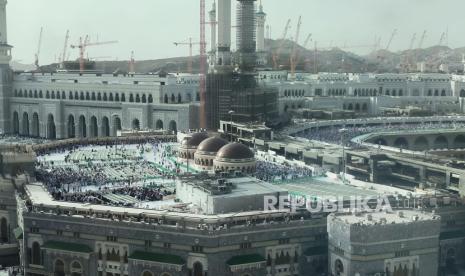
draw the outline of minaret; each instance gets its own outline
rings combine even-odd
[[[212,6],[212,10],[209,12],[209,16],[211,28],[211,50],[209,50],[213,53],[216,52],[217,42],[216,32],[217,30],[216,25],[217,27],[216,16],[216,3],[214,2]]]
[[[211,36],[210,34],[211,40],[210,44],[211,46],[208,55],[209,72],[213,72],[216,61],[217,38],[217,29],[216,8],[216,1],[213,2],[212,8],[209,12],[209,16],[211,31]]]
[[[231,45],[231,0],[218,0],[218,41],[217,56],[217,60],[216,64],[220,66],[231,66],[231,53],[230,49]]]
[[[266,13],[264,13],[263,8],[262,2],[260,1],[259,9],[256,15],[257,27],[257,52],[260,52],[265,51],[265,29],[266,17]]]
[[[266,18],[266,14],[263,10],[263,6],[261,0],[260,2],[258,12],[256,13],[257,31],[256,29],[257,35],[257,65],[261,66],[265,66],[267,63],[267,54],[265,48],[265,32]],[[266,26],[266,27],[269,32],[269,26]]]
[[[12,87],[12,75],[9,63],[11,60],[11,50],[12,46],[8,45],[7,37],[7,33],[6,10],[7,0],[0,0],[0,133],[9,133],[11,129],[10,128],[10,120],[9,97]]]
[[[12,46],[8,45],[7,38],[7,29],[6,14],[6,10],[7,0],[0,0],[0,65],[8,65],[11,60],[11,50]]]

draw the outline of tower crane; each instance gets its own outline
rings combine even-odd
[[[288,19],[285,28],[281,37],[281,40],[277,49],[273,54],[272,57],[274,70],[278,68],[278,60],[283,47],[289,30],[291,22],[291,19]]]
[[[42,39],[43,31],[43,27],[41,27],[39,37],[37,52],[35,54],[35,59],[34,64],[36,67],[37,70],[39,67],[39,58],[41,49]]]
[[[440,46],[443,45],[444,42],[446,38],[446,32],[443,32],[441,35],[438,45]]]
[[[405,55],[405,60],[401,67],[406,71],[409,71],[411,66],[413,62],[412,58],[412,54],[413,46],[415,42],[416,38],[416,33],[414,33],[410,41],[410,42],[408,50]]]
[[[427,32],[425,29],[424,32],[423,32],[418,45],[418,49],[421,49],[423,45]]]
[[[193,66],[193,45],[201,45],[201,43],[199,42],[194,42],[193,43],[192,38],[189,38],[188,42],[174,42],[175,47],[176,46],[183,45],[188,45],[189,47],[189,52],[188,69],[188,73],[192,74]]]
[[[131,54],[129,64],[129,72],[127,73],[131,74],[135,74],[135,64],[134,51],[131,51]]]
[[[305,49],[307,48],[308,44],[311,40],[312,35],[311,33],[309,34],[308,35],[304,42],[303,47]]]
[[[397,34],[397,29],[394,29],[391,35],[387,45],[385,49],[387,51],[388,51],[391,45],[394,38]]]
[[[83,73],[85,68],[84,64],[85,62],[85,52],[88,46],[95,46],[111,44],[118,43],[118,41],[113,41],[97,42],[93,43],[89,42],[89,37],[87,34],[84,40],[81,36],[78,45],[71,45],[70,47],[74,49],[74,48],[78,48],[80,53],[79,53],[80,73]]]
[[[62,54],[60,59],[61,67],[64,68],[64,63],[67,59],[67,52],[69,37],[69,30],[67,30],[65,37],[64,45]]]
[[[296,66],[298,62],[298,45],[302,20],[300,15],[298,21],[297,26],[296,33],[292,50],[290,57],[291,78],[292,79],[296,78],[295,77],[295,74]]]

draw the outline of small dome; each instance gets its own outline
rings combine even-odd
[[[182,141],[181,145],[187,147],[196,147],[204,140],[208,138],[209,138],[207,133],[203,132],[199,132],[201,133],[195,133],[190,136],[192,137],[187,138]]]
[[[238,143],[231,143],[222,147],[218,152],[216,156],[219,158],[230,159],[247,159],[254,158],[254,154],[250,148],[242,144]]]
[[[197,151],[202,152],[215,152],[215,153],[219,150],[224,146],[228,144],[229,143],[225,140],[221,138],[217,137],[212,137],[207,139],[206,139],[200,143],[197,149]]]

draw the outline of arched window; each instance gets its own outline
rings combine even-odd
[[[441,96],[446,96],[446,91],[444,88],[441,92]]]
[[[344,271],[344,266],[341,260],[339,259],[338,258],[335,262],[334,268],[336,273],[336,275],[343,275]]]
[[[153,103],[153,99],[152,95],[149,95],[148,98],[148,103]]]
[[[119,102],[120,101],[119,96],[119,95],[117,92],[115,95],[115,101]]]
[[[182,100],[181,94],[178,94],[178,100],[177,98],[179,104],[180,102],[181,104]]]
[[[125,96],[124,92],[121,96],[121,102],[126,102]]]
[[[134,98],[133,94],[130,94],[129,101],[130,102],[134,102]]]
[[[135,102],[136,101],[138,103],[142,102],[141,101],[139,94],[136,94]]]
[[[107,94],[108,93],[104,92],[103,97],[103,101],[107,101]]]
[[[41,89],[39,92],[39,98],[43,98],[43,93]]]
[[[78,261],[74,261],[73,263],[72,261],[70,272],[71,272],[71,276],[82,276],[83,274],[83,270],[81,265]]]
[[[58,259],[58,260],[55,261],[54,266],[54,276],[65,276],[65,265],[63,261]]]
[[[168,101],[168,97],[166,93],[164,96],[164,103],[166,103],[167,105]]]
[[[86,100],[90,100],[90,96],[89,92],[86,92]]]
[[[113,93],[109,93],[109,101],[114,101]]]
[[[173,93],[171,96],[171,103],[173,103],[177,100],[176,99],[174,95]]]
[[[203,266],[200,262],[196,262],[195,264],[194,262],[193,269],[193,276],[203,276]]]
[[[46,94],[46,99],[49,99],[50,97],[50,93],[47,89]]]
[[[41,251],[41,247],[39,243],[37,242],[33,242],[31,250],[31,264],[40,265],[42,264]]]

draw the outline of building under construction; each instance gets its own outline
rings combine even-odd
[[[252,121],[265,122],[277,116],[277,90],[260,86],[257,80],[257,75],[255,69],[257,60],[256,47],[256,21],[255,0],[238,0],[236,13],[237,19],[237,52],[233,55],[230,50],[231,42],[231,0],[219,0],[218,5],[218,46],[215,55],[215,62],[208,72],[206,85],[205,120],[208,129],[218,129],[220,120],[232,120],[236,122],[248,122]]]

